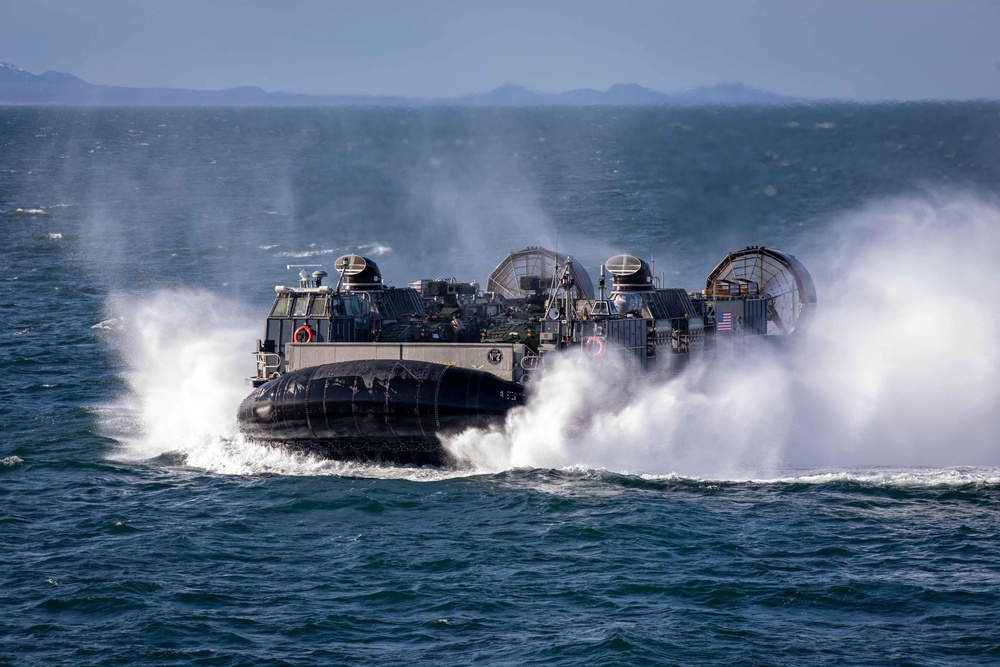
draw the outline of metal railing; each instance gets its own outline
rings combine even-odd
[[[256,352],[255,355],[257,366],[258,378],[263,379],[267,379],[273,374],[279,371],[281,364],[281,356],[275,353]]]

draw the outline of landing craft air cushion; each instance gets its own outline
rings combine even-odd
[[[705,289],[695,293],[659,286],[647,261],[629,254],[615,255],[602,266],[597,296],[587,271],[569,256],[535,246],[509,254],[490,275],[484,292],[477,284],[438,279],[414,281],[405,287],[386,286],[376,262],[357,254],[344,255],[335,261],[336,285],[324,284],[325,271],[300,271],[299,287],[279,286],[256,352],[257,375],[249,379],[255,389],[242,403],[237,415],[241,432],[253,441],[334,459],[444,466],[452,463],[442,444],[442,438],[471,427],[489,427],[502,421],[507,413],[527,400],[532,380],[561,352],[578,350],[589,356],[620,355],[638,371],[677,372],[690,359],[702,356],[746,356],[765,343],[800,335],[807,328],[816,304],[815,288],[807,270],[791,255],[758,246],[730,253],[707,276]],[[613,278],[608,292],[606,273]]]

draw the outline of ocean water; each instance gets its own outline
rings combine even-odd
[[[994,275],[1000,244],[1000,103],[926,104],[752,109],[0,109],[0,484],[0,665],[392,665],[401,664],[580,665],[983,665],[1000,663],[1000,304]],[[366,466],[309,459],[241,442],[234,423],[274,285],[296,280],[287,264],[326,264],[347,251],[374,256],[392,284],[438,276],[481,281],[508,251],[541,244],[573,254],[594,276],[603,259],[622,251],[650,258],[667,284],[695,290],[727,251],[762,244],[795,254],[813,273],[820,306],[809,338],[786,354],[716,368],[697,365],[670,382],[566,358],[537,385],[529,405],[492,431],[459,433],[448,445],[468,462],[455,469]]]

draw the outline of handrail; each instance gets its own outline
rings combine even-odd
[[[275,353],[257,352],[254,355],[256,359],[258,374],[258,378],[264,379],[268,378],[271,374],[277,372],[281,365],[281,356]],[[273,360],[273,363],[267,363]]]

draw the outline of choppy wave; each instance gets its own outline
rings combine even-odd
[[[294,250],[279,252],[278,256],[306,257],[332,254],[341,250],[337,247],[327,248],[320,247],[318,243],[310,243],[307,250]]]
[[[127,325],[127,319],[123,317],[111,317],[103,320],[91,326],[91,329],[98,330],[107,330],[116,331],[121,330]]]
[[[283,251],[276,254],[282,257],[303,258],[330,255],[338,252],[338,248],[326,248],[324,249],[292,251]]]
[[[526,486],[545,492],[601,493],[616,489],[628,489],[657,491],[686,490],[698,492],[809,493],[841,492],[858,494],[903,492],[935,498],[938,494],[956,491],[972,494],[983,493],[995,495],[1000,491],[1000,468],[863,468],[848,470],[788,470],[773,478],[737,479],[690,477],[673,474],[663,475],[625,473],[617,471],[574,466],[560,469],[518,468],[492,473],[480,473],[484,479]]]
[[[194,447],[181,450],[186,465],[222,474],[254,477],[275,475],[290,476],[329,476],[433,482],[478,474],[475,470],[385,465],[344,461],[335,461],[245,441],[241,436],[229,438],[216,438]]]
[[[371,242],[373,243],[363,244],[358,246],[359,250],[366,251],[367,253],[377,257],[389,254],[393,252],[392,248],[377,242]]]

